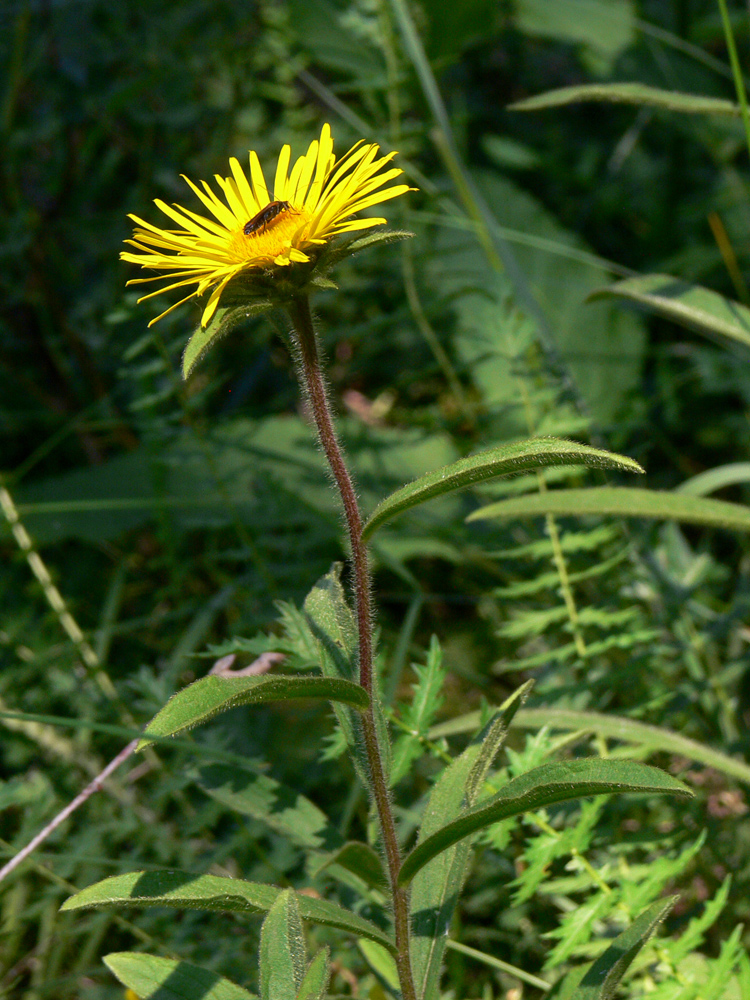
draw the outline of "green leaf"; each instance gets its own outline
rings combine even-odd
[[[674,905],[677,896],[658,900],[636,919],[628,928],[615,938],[603,954],[591,964],[581,979],[576,992],[570,996],[572,1000],[612,1000],[619,983],[635,957],[659,924],[664,920]]]
[[[309,964],[295,1000],[322,1000],[328,989],[330,978],[330,964],[329,951],[327,947],[320,950]],[[372,947],[380,947],[373,944]]]
[[[349,841],[338,850],[332,853],[316,871],[320,871],[332,864],[336,864],[355,874],[370,886],[382,889],[388,886],[388,882],[380,856],[372,847],[365,843],[357,841]]]
[[[267,311],[272,307],[272,303],[266,300],[262,300],[233,308],[219,308],[209,325],[204,329],[199,326],[189,339],[184,352],[182,362],[183,376],[186,380],[198,362],[219,339],[228,334],[231,330],[245,322],[249,318],[259,315]]]
[[[497,821],[548,805],[591,795],[631,792],[691,796],[692,792],[684,785],[663,771],[638,762],[589,758],[544,764],[513,779],[498,793],[479,805],[462,813],[458,819],[444,825],[432,835],[421,841],[405,858],[399,876],[399,884],[406,885],[427,862],[459,841]]]
[[[280,892],[262,924],[259,959],[261,1000],[296,1000],[297,993],[304,979],[306,958],[300,911],[293,890],[286,889]]]
[[[393,758],[391,774],[391,785],[394,786],[409,773],[412,763],[424,754],[423,740],[444,700],[442,693],[447,673],[446,669],[442,666],[442,651],[437,637],[432,635],[426,665],[412,664],[418,682],[412,686],[413,695],[411,702],[401,713],[401,722],[408,730],[400,733],[393,747]]]
[[[417,873],[411,888],[412,938],[412,965],[418,1000],[431,1000],[439,995],[440,972],[449,928],[468,866],[470,845],[468,839],[437,855]],[[533,684],[530,680],[515,692],[462,753],[442,773],[433,787],[423,817],[420,832],[420,844],[428,839],[465,808],[473,805],[494,759],[505,739],[513,716],[528,695]]]
[[[589,730],[606,737],[647,748],[653,751],[674,753],[705,765],[750,784],[750,765],[672,731],[635,720],[601,713],[552,708],[520,709],[511,724],[511,728],[538,730],[545,725],[551,729],[575,732]],[[474,731],[479,721],[479,712],[473,712],[430,729],[429,738],[435,740],[461,733]]]
[[[142,953],[122,952],[104,956],[103,961],[121,983],[136,994],[142,1000],[257,1000],[253,994],[215,973],[185,962]]]
[[[303,609],[306,622],[318,651],[321,670],[326,677],[352,679],[358,678],[358,633],[354,615],[348,604],[341,581],[341,564],[334,564],[331,570],[317,582],[306,598]],[[334,710],[345,737],[356,772],[365,787],[369,787],[369,769],[362,739],[358,716],[334,704]],[[373,707],[386,777],[390,771],[390,745],[379,699],[375,699]]]
[[[343,839],[324,813],[305,796],[264,773],[254,773],[223,765],[213,765],[201,769],[196,778],[201,790],[233,811],[264,821],[270,828],[306,851],[329,852],[343,846]]]
[[[666,275],[652,274],[623,280],[608,287],[594,291],[588,296],[589,300],[617,297],[639,304],[677,323],[702,333],[710,333],[750,346],[750,309],[714,291]]]
[[[739,104],[728,100],[660,89],[639,83],[622,83],[586,84],[559,88],[518,101],[509,105],[508,110],[533,111],[583,102],[608,102],[635,105],[686,113],[740,116]]]
[[[393,955],[380,946],[370,940],[360,939],[357,943],[367,962],[388,990],[396,995],[400,995],[400,985],[397,966]]]
[[[642,467],[632,459],[562,439],[550,438],[538,438],[499,446],[463,459],[423,476],[393,493],[379,504],[363,527],[363,538],[369,538],[380,525],[408,509],[440,495],[467,488],[490,479],[510,475],[545,466],[580,465],[643,473]]]
[[[282,890],[274,886],[212,875],[199,875],[170,871],[133,872],[108,878],[92,885],[72,896],[63,903],[61,910],[75,910],[87,907],[112,904],[144,907],[165,906],[174,908],[259,914],[268,912]],[[297,900],[302,918],[311,922],[334,927],[356,936],[367,937],[394,951],[396,946],[389,935],[367,920],[331,902],[298,894]]]
[[[750,482],[750,462],[739,462],[727,464],[707,470],[688,479],[675,488],[675,492],[683,493],[695,496],[704,496],[731,485],[741,483]]]
[[[565,0],[564,4],[556,0],[516,0],[511,8],[516,26],[521,31],[530,35],[585,45],[584,54],[591,69],[599,73],[608,73],[617,55],[634,41],[635,33],[635,9],[632,0]]]
[[[608,515],[674,520],[712,527],[720,527],[750,532],[750,510],[744,506],[723,501],[690,496],[686,494],[664,492],[635,488],[607,487],[594,487],[587,489],[551,490],[543,494],[534,494],[502,500],[483,507],[469,515],[467,521],[532,517],[550,514],[561,516]]]
[[[325,699],[344,703],[363,711],[370,704],[367,692],[359,685],[346,680],[307,675],[222,676],[217,674],[204,677],[175,694],[148,725],[137,749],[142,750],[157,739],[169,737],[207,721],[223,711],[242,705],[293,699]]]

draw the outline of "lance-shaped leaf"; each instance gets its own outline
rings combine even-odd
[[[656,901],[624,931],[614,939],[606,950],[591,964],[568,974],[559,991],[559,1000],[613,1000],[618,985],[635,957],[661,922],[665,919],[678,897],[674,896]]]
[[[321,1000],[326,995],[330,979],[330,961],[328,947],[320,950],[310,963],[304,977],[297,994],[296,1000]]]
[[[676,488],[677,492],[685,493],[695,496],[704,496],[731,485],[750,481],[750,462],[737,462],[715,467],[698,474],[683,482]]]
[[[380,855],[371,847],[365,843],[357,841],[349,841],[338,850],[330,854],[316,870],[316,874],[329,866],[336,864],[351,872],[363,880],[366,884],[375,888],[384,889],[388,887],[388,881]]]
[[[133,872],[108,878],[84,889],[65,901],[60,909],[69,910],[113,904],[135,907],[167,906],[172,908],[259,914],[267,913],[283,890],[270,885],[211,875],[199,875],[170,871],[153,872]],[[368,920],[329,901],[297,894],[297,900],[302,918],[311,922],[331,926],[359,937],[368,937],[394,952],[395,944],[389,935]]]
[[[123,952],[106,955],[103,961],[120,982],[142,1000],[204,1000],[257,1000],[255,995],[217,974],[189,963],[142,953]]]
[[[147,726],[137,750],[142,750],[156,739],[170,737],[207,721],[222,712],[237,706],[290,699],[322,699],[345,703],[363,712],[369,705],[369,695],[360,685],[341,679],[308,675],[292,675],[234,676],[208,675],[176,693]]]
[[[267,311],[273,306],[269,300],[260,300],[239,307],[218,309],[209,325],[204,330],[199,326],[189,339],[184,352],[182,363],[183,377],[187,378],[199,361],[217,341],[229,333],[236,327],[245,323],[247,319],[261,314]]]
[[[533,111],[584,102],[605,102],[635,105],[685,113],[739,116],[740,108],[737,103],[723,99],[661,89],[639,83],[622,82],[606,84],[587,84],[564,87],[529,97],[509,105],[507,109],[518,111]]]
[[[750,765],[697,741],[670,730],[628,718],[602,713],[553,708],[520,709],[511,723],[511,728],[537,730],[547,725],[550,729],[574,732],[588,730],[610,739],[615,739],[656,752],[673,753],[704,764],[750,785]],[[428,734],[432,741],[462,733],[473,732],[479,723],[479,712],[475,711],[433,727]]]
[[[623,280],[589,294],[589,300],[610,297],[626,299],[701,333],[708,333],[742,343],[746,346],[750,345],[750,309],[714,291],[665,275],[651,274]]]
[[[552,438],[538,438],[503,445],[463,459],[423,476],[399,489],[380,503],[365,524],[362,537],[368,538],[381,525],[403,511],[441,495],[464,489],[493,478],[511,475],[546,466],[579,465],[640,473],[644,471],[638,463],[627,457],[593,448],[569,440]]]
[[[307,852],[325,853],[337,850],[344,845],[344,840],[325,814],[312,802],[299,792],[279,782],[267,774],[221,765],[211,765],[198,771],[197,783],[204,792],[235,812],[263,821],[273,830],[289,841]]]
[[[407,884],[424,865],[437,855],[461,840],[497,821],[552,804],[593,795],[630,792],[691,796],[692,792],[683,784],[665,772],[640,762],[592,758],[547,763],[513,779],[498,793],[445,825],[417,845],[404,860],[399,876],[400,885]]]
[[[333,244],[325,250],[323,255],[319,262],[326,271],[334,266],[347,257],[370,247],[381,244],[389,244],[411,238],[416,234],[409,231],[399,230],[381,230],[338,244]]]
[[[411,894],[412,930],[412,969],[418,1000],[432,1000],[439,995],[440,974],[449,928],[469,863],[470,840],[463,840],[433,858],[414,878]],[[420,833],[422,843],[465,809],[474,805],[494,759],[503,744],[513,717],[528,695],[533,684],[530,680],[515,692],[462,753],[441,774],[431,792],[423,817]]]
[[[341,580],[341,564],[334,564],[331,570],[317,581],[305,600],[303,610],[305,624],[310,634],[313,646],[317,647],[321,671],[326,677],[352,680],[358,676],[358,636],[356,619],[348,604]],[[334,704],[334,710],[347,743],[354,767],[364,786],[369,786],[369,768],[358,717],[350,711]],[[379,698],[376,697],[373,707],[386,776],[390,771],[390,744]]]
[[[750,532],[750,509],[738,504],[679,493],[662,492],[636,488],[608,487],[593,487],[589,489],[556,490],[510,498],[487,505],[468,516],[467,521],[532,517],[549,514],[560,516],[605,515],[679,521],[711,527],[720,527]]]
[[[262,924],[259,963],[261,1000],[295,1000],[305,974],[306,956],[300,911],[295,896],[291,889],[281,891]]]

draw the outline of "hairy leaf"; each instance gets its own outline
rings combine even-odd
[[[366,691],[357,684],[348,681],[326,677],[293,675],[233,676],[210,675],[200,679],[174,695],[148,725],[137,749],[142,750],[159,738],[169,737],[207,721],[222,712],[238,706],[273,701],[306,698],[323,699],[345,703],[361,711],[367,708],[370,701]]]
[[[508,110],[525,111],[534,111],[582,102],[607,102],[636,105],[686,113],[740,116],[740,105],[728,100],[666,90],[639,83],[622,82],[603,84],[584,84],[559,88],[518,101],[509,105]]]
[[[638,762],[589,758],[545,764],[513,779],[498,793],[485,802],[463,813],[458,819],[446,824],[415,847],[404,860],[399,877],[400,884],[407,884],[424,865],[437,855],[462,839],[499,820],[548,805],[591,795],[631,792],[670,794],[691,796],[692,792],[684,785],[663,771]]]
[[[327,991],[331,974],[329,952],[327,947],[320,950],[309,964],[297,994],[296,1000],[322,1000]]]
[[[384,523],[405,510],[444,494],[468,488],[476,484],[493,478],[510,475],[545,466],[580,465],[634,472],[644,472],[638,463],[627,457],[593,448],[563,439],[551,438],[539,438],[499,446],[479,454],[467,457],[409,483],[382,501],[368,519],[363,529],[363,537],[368,538]]]
[[[286,889],[280,892],[262,924],[259,959],[261,1000],[295,1000],[305,974],[305,948],[300,911],[293,890]]]
[[[183,377],[187,378],[199,361],[217,341],[250,318],[261,314],[269,310],[272,304],[268,301],[262,300],[239,307],[219,309],[207,327],[203,329],[199,326],[188,340],[183,356],[182,365]]]
[[[142,953],[120,952],[104,956],[103,961],[122,984],[143,1000],[149,1000],[153,997],[157,1000],[257,1000],[253,994],[215,973],[185,962]]]
[[[574,516],[598,514],[680,521],[708,526],[750,531],[750,509],[737,504],[678,493],[655,491],[637,488],[607,487],[593,487],[589,489],[556,490],[498,501],[473,512],[466,520],[471,521],[539,516],[549,514],[561,516]]]
[[[69,910],[113,904],[144,907],[165,906],[180,909],[239,912],[260,914],[268,912],[282,890],[270,885],[211,875],[198,875],[169,871],[153,872],[133,872],[108,878],[90,886],[66,900],[60,909]],[[374,940],[391,950],[396,948],[390,936],[367,920],[331,902],[298,894],[297,900],[302,918],[311,922],[335,927],[348,933]]]
[[[358,677],[358,643],[357,626],[354,615],[348,604],[341,581],[341,564],[335,564],[327,574],[317,581],[304,602],[305,621],[318,650],[321,670],[326,677],[354,680]],[[367,788],[369,781],[369,770],[356,714],[334,704],[334,710],[346,740],[354,766],[360,779]],[[375,698],[374,713],[386,776],[390,770],[390,745],[379,699]]]

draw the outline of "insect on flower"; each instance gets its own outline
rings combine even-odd
[[[249,152],[249,176],[235,158],[229,159],[230,176],[214,175],[219,194],[205,181],[198,184],[184,178],[205,209],[206,215],[156,199],[155,204],[176,226],[165,230],[132,214],[136,228],[122,259],[157,273],[133,279],[128,284],[156,283],[160,286],[140,297],[139,302],[175,289],[188,290],[188,294],[151,320],[149,326],[184,302],[210,292],[201,317],[201,326],[205,328],[215,313],[224,289],[238,274],[260,268],[271,274],[313,260],[335,238],[386,224],[385,217],[360,217],[361,212],[410,191],[405,183],[390,184],[403,173],[391,165],[394,152],[380,156],[377,144],[359,141],[338,159],[334,155],[330,126],[325,124],[306,152],[292,163],[290,145],[283,145],[277,162],[271,196],[256,152]]]
[[[244,225],[243,230],[244,235],[248,236],[260,230],[265,231],[269,223],[283,212],[291,210],[291,204],[287,201],[276,200],[271,202]]]

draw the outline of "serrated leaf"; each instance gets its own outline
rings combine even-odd
[[[643,473],[643,469],[638,463],[627,457],[604,451],[563,439],[539,438],[499,446],[466,458],[421,477],[398,490],[382,501],[368,519],[363,529],[363,537],[368,538],[384,523],[404,511],[435,497],[467,488],[490,479],[519,473],[531,469],[545,466],[578,465]]]
[[[249,318],[264,313],[272,307],[272,303],[263,300],[238,307],[218,310],[213,319],[205,329],[198,327],[189,339],[184,352],[182,362],[183,377],[186,379],[191,373],[195,366],[215,343]]]
[[[662,899],[652,905],[633,922],[628,928],[615,938],[603,954],[591,964],[583,976],[574,995],[576,1000],[612,1000],[617,986],[638,952],[673,907],[677,897],[673,896],[666,899]]]
[[[134,872],[111,877],[87,887],[65,901],[61,910],[76,910],[92,906],[113,905],[148,907],[161,906],[184,909],[262,914],[268,912],[282,890],[270,885],[211,875],[199,875],[170,871]],[[360,937],[368,937],[394,952],[395,944],[388,934],[367,920],[329,901],[298,894],[297,900],[302,918],[311,922],[334,927]]]
[[[349,705],[362,712],[369,706],[369,696],[361,686],[346,680],[308,675],[221,676],[217,674],[204,677],[175,694],[148,725],[136,749],[142,750],[158,739],[166,738],[204,723],[223,711],[242,705],[260,704],[265,702],[295,699],[324,699]]]
[[[543,494],[534,494],[502,500],[483,507],[469,515],[467,521],[534,517],[549,514],[560,516],[606,515],[678,521],[750,532],[750,509],[738,504],[683,494],[622,487],[593,487],[588,489],[551,490]]]
[[[682,325],[702,333],[709,333],[742,343],[746,346],[750,345],[750,308],[709,289],[682,281],[671,276],[652,274],[622,280],[608,287],[595,291],[589,295],[589,300],[614,297],[628,300],[643,306]]]
[[[412,931],[412,967],[418,1000],[433,1000],[439,993],[440,972],[450,923],[468,867],[470,844],[467,839],[435,857],[416,874],[411,890]],[[494,759],[505,739],[513,716],[528,695],[533,684],[530,680],[515,692],[462,753],[442,772],[431,792],[423,817],[420,832],[420,843],[427,839],[464,808],[473,805]]]
[[[393,747],[393,758],[391,774],[391,785],[395,786],[409,771],[414,760],[418,759],[424,752],[421,740],[426,735],[435,715],[442,705],[443,701],[442,691],[447,673],[442,664],[442,651],[437,637],[432,635],[425,665],[412,664],[417,680],[412,686],[413,695],[411,702],[402,712],[402,723],[409,731],[400,734]]]
[[[388,886],[388,881],[380,857],[376,851],[366,843],[355,841],[349,841],[339,849],[333,852],[316,871],[320,871],[333,864],[337,864],[356,875],[370,886],[382,889]]]
[[[513,779],[498,793],[479,805],[466,811],[457,819],[445,825],[417,845],[405,858],[399,876],[399,884],[406,885],[424,865],[447,848],[494,822],[548,805],[591,795],[632,792],[644,794],[672,794],[690,797],[692,793],[686,786],[661,770],[633,761],[589,758],[544,764]]]
[[[605,84],[586,84],[559,88],[518,101],[508,105],[508,110],[523,111],[534,111],[583,102],[606,102],[635,105],[685,113],[739,116],[740,106],[732,101],[681,92],[670,91],[638,83],[621,82]]]
[[[327,947],[320,950],[309,964],[295,1000],[322,1000],[328,989],[330,977],[330,966],[329,951]]]
[[[594,921],[602,920],[619,901],[614,893],[601,891],[580,902],[569,912],[564,914],[556,928],[546,936],[559,938],[558,943],[545,958],[545,968],[555,968],[567,960],[575,951],[578,946],[584,944],[589,940],[591,927]]]
[[[104,956],[103,961],[120,982],[142,1000],[256,1000],[255,995],[217,974],[188,963],[143,953],[121,952]]]
[[[306,959],[300,912],[295,895],[291,890],[287,889],[280,892],[262,924],[259,960],[261,1000],[296,1000],[296,996],[304,978]]]

